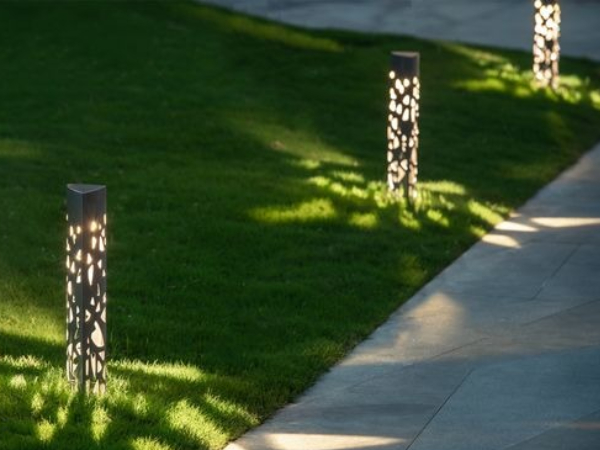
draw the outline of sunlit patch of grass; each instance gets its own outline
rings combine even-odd
[[[456,81],[453,85],[458,88],[464,89],[473,92],[494,92],[513,95],[518,98],[526,98],[538,95],[542,95],[551,100],[575,104],[585,102],[600,110],[600,90],[592,86],[590,78],[570,73],[561,73],[559,88],[540,88],[534,80],[531,69],[523,70],[508,59],[492,53],[457,44],[442,44],[447,48],[456,53],[466,57],[474,63],[481,67],[482,71],[478,78]]]
[[[467,193],[465,187],[455,182],[450,181],[446,180],[442,180],[438,181],[425,181],[419,183],[419,187],[420,191],[429,193],[434,194],[443,194],[464,196],[468,194]]]
[[[341,222],[365,230],[390,226],[386,221],[390,214],[398,220],[394,224],[415,231],[421,230],[424,224],[446,228],[451,226],[450,217],[458,214],[475,217],[490,228],[498,223],[508,213],[509,209],[498,205],[480,203],[472,199],[465,187],[453,182],[445,181],[430,181],[419,184],[417,198],[409,203],[401,194],[391,194],[383,182],[368,181],[361,172],[321,168],[315,176],[308,175],[306,182],[324,194],[333,195],[334,201],[320,198],[289,207],[277,206],[259,208],[249,211],[250,217],[261,222],[274,223],[318,221]],[[311,173],[316,170],[310,168]]]
[[[291,164],[304,169],[313,170],[317,169],[321,166],[321,162],[317,161],[318,160],[306,159],[295,159],[291,160]]]
[[[197,443],[206,445],[211,442],[218,447],[225,446],[228,436],[213,421],[207,420],[206,416],[196,407],[192,405],[186,400],[181,400],[172,406],[167,413],[167,420],[173,429],[178,430],[191,436]]]
[[[475,236],[479,238],[483,237],[488,231],[488,229],[481,226],[473,225],[472,224],[469,228],[470,232]]]
[[[122,360],[109,363],[110,380],[107,394],[99,397],[81,395],[68,384],[62,370],[58,370],[50,364],[33,357],[19,357],[0,357],[0,363],[6,372],[8,368],[12,374],[9,378],[0,377],[0,419],[4,413],[20,419],[20,427],[31,427],[38,441],[49,448],[60,449],[69,444],[88,448],[92,445],[104,446],[108,442],[120,442],[127,439],[127,433],[123,434],[123,423],[130,421],[136,423],[141,432],[163,429],[162,434],[181,434],[183,442],[187,442],[186,447],[215,449],[223,446],[228,440],[228,432],[214,420],[215,414],[249,424],[257,424],[257,419],[237,404],[203,389],[203,383],[206,379],[196,367],[182,364],[164,364]],[[136,448],[147,450],[166,445],[159,439],[149,437],[133,439],[130,443]],[[71,441],[71,432],[84,425],[89,428],[88,432]],[[10,446],[5,447],[0,442],[0,448],[19,448]],[[32,368],[37,369],[36,373],[27,373]]]
[[[357,172],[349,171],[333,170],[331,173],[331,178],[338,179],[344,182],[353,183],[365,183],[365,177],[361,174]]]
[[[360,199],[367,199],[371,193],[365,186],[359,186],[354,184],[350,184],[335,180],[333,177],[317,176],[307,180],[308,183],[324,189],[333,194],[345,197]]]
[[[26,389],[27,385],[27,382],[25,378],[22,374],[18,374],[11,377],[9,382],[9,386],[14,389],[18,390],[22,390]]]
[[[422,222],[417,215],[414,210],[409,209],[401,208],[398,214],[398,220],[400,225],[405,229],[412,231],[420,231],[422,228]]]
[[[36,424],[36,433],[39,440],[43,443],[50,442],[55,432],[56,428],[56,424],[50,422],[44,419],[40,422]]]
[[[479,202],[471,199],[467,201],[467,206],[470,212],[475,216],[481,219],[485,223],[491,226],[495,225],[503,220],[506,216],[509,210],[505,207],[497,205],[485,204]]]
[[[450,223],[448,217],[441,210],[433,208],[428,208],[426,214],[428,219],[432,222],[444,227],[449,227]]]
[[[0,364],[6,365],[16,370],[39,369],[46,367],[47,363],[40,359],[32,355],[26,355],[15,357],[8,355],[0,355]]]
[[[131,444],[133,450],[171,450],[174,448],[161,442],[158,439],[150,437],[139,437],[132,439]]]
[[[332,203],[329,199],[325,199],[321,198],[307,201],[299,204],[286,207],[286,206],[259,208],[250,211],[250,215],[257,220],[269,223],[308,222],[311,221],[321,221],[330,219],[336,217],[336,211]]]
[[[103,439],[106,433],[111,421],[110,415],[107,410],[101,405],[95,405],[92,411],[91,416],[92,419],[91,424],[91,432],[93,439],[97,442],[101,442]]]
[[[371,229],[376,227],[378,222],[378,216],[374,213],[360,213],[352,213],[349,218],[348,223],[353,226],[363,229]]]
[[[196,367],[180,363],[161,363],[157,362],[151,363],[146,363],[139,361],[120,360],[112,363],[113,367],[119,370],[142,374],[143,375],[155,375],[172,379],[194,382],[199,382],[207,377]]]

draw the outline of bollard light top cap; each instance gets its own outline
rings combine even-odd
[[[67,189],[74,192],[82,194],[87,194],[89,193],[106,189],[105,185],[82,184],[68,184]]]
[[[408,77],[419,76],[420,54],[417,52],[411,52],[395,51],[391,53],[391,69],[397,73],[400,77]]]
[[[418,52],[396,51],[391,52],[391,53],[393,56],[409,58],[418,58],[420,55],[420,53]]]

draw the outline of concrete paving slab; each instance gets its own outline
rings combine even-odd
[[[564,298],[569,299],[596,300],[600,299],[600,268],[596,263],[592,264],[578,264],[570,261],[562,266],[553,277],[547,281],[539,293],[547,298]]]
[[[461,362],[467,364],[472,368],[518,359],[562,352],[572,349],[579,350],[583,348],[600,348],[600,301],[576,303],[572,307],[518,327],[509,327],[503,335],[495,335],[470,344],[440,356],[436,360],[452,362]],[[563,299],[556,301],[560,303],[565,303]]]
[[[476,2],[468,0],[253,0],[201,0],[206,3],[211,3],[254,15],[308,28],[329,28],[354,30],[377,33],[388,33],[410,35],[431,39],[437,39],[519,49],[531,51],[532,45],[533,1],[529,0],[480,0]],[[564,54],[600,60],[600,6],[600,2],[596,0],[562,0],[561,47]]]
[[[591,153],[540,193],[428,284],[300,398],[264,424],[230,445],[227,450],[356,449],[459,450],[539,450],[550,442],[568,442],[561,449],[593,448],[600,401],[600,254],[598,242],[579,242],[573,229],[590,239],[597,235],[600,218],[600,178],[591,176],[600,172],[600,144]],[[563,211],[572,205],[568,185],[586,183],[593,188],[584,194],[589,201],[577,204],[578,211]],[[574,242],[564,242],[566,236]]]
[[[600,446],[600,410],[594,413],[572,422],[563,424],[522,443],[510,447],[506,450],[597,450]]]
[[[466,257],[461,258],[438,276],[434,284],[437,289],[456,294],[501,297],[534,298],[542,288],[545,281],[557,271],[577,248],[576,244],[545,242],[526,242],[517,249],[506,249],[488,256],[472,258],[470,254]]]
[[[475,369],[413,444],[410,450],[465,450],[502,449],[532,438],[561,424],[570,423],[582,416],[596,411],[600,402],[600,348],[592,348],[514,360]],[[465,424],[469,424],[468,433],[465,429]]]

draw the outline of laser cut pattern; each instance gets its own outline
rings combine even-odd
[[[67,327],[66,335],[67,343],[67,378],[72,385],[89,392],[104,393],[106,386],[106,209],[106,191],[104,186],[84,185],[67,185],[67,208],[68,236],[66,242],[67,255],[66,260],[67,275],[66,279]]]
[[[560,51],[559,40],[560,32],[561,12],[558,0],[537,0],[534,2],[535,14],[535,23],[534,34],[533,55],[534,61],[533,66],[533,70],[535,78],[541,85],[557,88],[559,79],[559,63]]]
[[[418,169],[418,155],[419,133],[418,121],[419,115],[420,84],[419,77],[419,54],[394,52],[391,58],[391,63],[389,97],[389,109],[387,133],[388,146],[387,157],[388,166],[387,175],[387,182],[389,190],[397,193],[403,185],[404,188],[404,196],[410,199],[416,197],[416,188]]]

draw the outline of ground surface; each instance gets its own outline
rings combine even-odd
[[[0,98],[0,449],[54,448],[171,449],[219,448],[299,394],[425,283],[598,139],[598,66],[582,61],[563,61],[564,87],[557,93],[536,90],[529,84],[529,55],[408,39],[296,30],[184,3],[106,2],[2,3],[0,7],[0,59],[3,69]],[[108,256],[110,373],[109,395],[99,400],[74,397],[64,383],[64,188],[70,182],[104,183],[108,186],[109,228]],[[383,185],[388,53],[399,48],[416,49],[423,55],[421,198],[413,209],[388,198]]]

